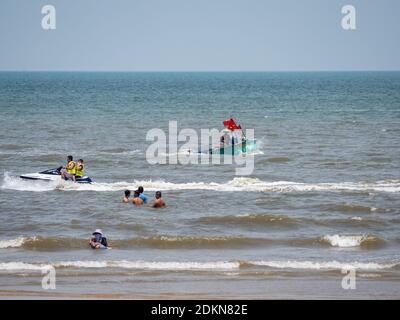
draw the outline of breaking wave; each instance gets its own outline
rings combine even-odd
[[[0,241],[0,249],[11,248],[15,248],[20,247],[30,238],[19,237],[15,239],[1,240]],[[36,238],[32,238],[30,239],[34,239]]]
[[[126,239],[109,239],[110,245],[115,249],[142,248],[171,249],[221,249],[253,247],[263,247],[273,245],[281,245],[299,247],[306,247],[326,245],[337,247],[361,247],[365,249],[372,249],[385,243],[382,239],[372,236],[353,236],[329,235],[319,238],[294,238],[284,239],[258,238],[234,236],[199,237],[160,235],[161,236],[143,237],[137,237]],[[14,239],[0,241],[0,248],[4,249],[9,248],[22,248],[26,250],[49,251],[72,250],[88,249],[88,239],[78,238],[54,237],[38,237],[25,238],[21,237]]]
[[[363,247],[374,245],[378,245],[383,243],[383,240],[379,238],[369,235],[341,235],[335,234],[337,235],[327,235],[322,238],[322,241],[324,241],[330,244],[331,246],[336,247],[352,247],[365,246]]]
[[[348,269],[373,270],[390,269],[398,266],[399,262],[393,263],[386,263],[364,262],[347,262],[329,261],[325,262],[307,261],[252,261],[248,263],[251,265],[264,266],[274,268],[281,268],[288,269],[286,268],[299,269],[312,269],[316,270],[325,269],[337,270]]]
[[[113,261],[93,261],[87,260],[85,261],[63,261],[52,263],[51,266],[58,268],[71,268],[75,269],[98,268],[139,269],[137,270],[163,270],[168,271],[191,270],[200,270],[219,271],[247,269],[253,267],[264,267],[276,269],[320,270],[338,270],[347,269],[370,270],[380,270],[397,268],[399,262],[386,263],[366,262],[312,261],[241,261],[211,261],[207,262],[189,261],[129,261],[125,260]],[[50,266],[50,264],[38,263],[12,262],[4,262],[0,264],[0,270],[13,271],[37,271]]]
[[[168,249],[175,249],[179,248],[190,249],[231,248],[250,247],[272,244],[281,241],[277,240],[260,238],[234,237],[225,236],[217,237],[201,237],[179,236],[155,236],[151,237],[138,237],[127,239],[117,239],[109,241],[111,246],[116,249],[133,248],[138,248],[143,247],[147,248]],[[19,238],[12,240],[5,240],[0,242],[3,248],[12,248],[20,247],[27,250],[48,251],[52,251],[76,249],[88,249],[88,239],[71,238],[39,237],[30,238]],[[285,243],[287,241],[281,240]]]
[[[337,191],[366,192],[370,191],[383,192],[400,192],[400,180],[391,180],[372,182],[352,182],[330,183],[318,183],[314,184],[285,181],[266,182],[256,178],[242,177],[237,177],[225,183],[207,182],[172,183],[174,182],[145,180],[141,181],[135,180],[131,182],[124,182],[102,183],[95,182],[91,184],[79,184],[61,180],[52,182],[38,181],[27,181],[11,175],[5,172],[4,176],[2,188],[25,191],[34,191],[38,192],[55,190],[92,191],[102,192],[119,191],[127,189],[134,189],[141,185],[147,190],[151,191],[160,190],[208,190],[224,192],[232,192],[236,191],[249,192],[277,192],[281,193],[302,192]]]

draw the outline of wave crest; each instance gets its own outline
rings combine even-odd
[[[27,181],[11,175],[7,171],[4,175],[2,188],[24,191],[35,191],[37,192],[55,190],[76,191],[95,191],[99,192],[120,191],[127,189],[134,189],[141,185],[147,190],[151,191],[162,190],[208,190],[224,192],[233,192],[237,191],[246,192],[276,192],[280,193],[303,192],[314,192],[337,191],[344,192],[348,191],[353,192],[366,192],[370,191],[381,192],[400,192],[400,180],[392,180],[372,182],[350,182],[328,183],[304,183],[285,181],[266,182],[257,178],[245,177],[237,177],[225,183],[205,182],[173,183],[173,182],[145,180],[140,181],[136,180],[129,182],[124,181],[120,182],[83,184],[61,181],[45,182],[47,181]]]
[[[172,249],[210,249],[258,247],[263,247],[273,245],[283,245],[297,247],[308,247],[317,246],[324,244],[335,247],[349,248],[350,247],[361,247],[364,249],[373,249],[385,243],[382,239],[373,236],[355,235],[350,236],[344,235],[327,235],[321,238],[291,238],[285,239],[257,238],[234,236],[213,236],[204,237],[182,236],[160,235],[161,236],[143,237],[137,237],[126,239],[109,239],[110,246],[116,249],[141,248]],[[0,248],[22,248],[27,250],[48,251],[73,250],[80,250],[88,248],[88,239],[57,237],[38,237],[25,238],[21,237],[14,239],[0,241]]]
[[[113,261],[95,261],[87,260],[85,261],[64,261],[56,262],[50,265],[57,268],[71,268],[76,269],[99,268],[103,268],[151,270],[163,270],[167,271],[188,270],[213,271],[221,271],[246,269],[254,267],[262,267],[278,269],[315,270],[341,270],[345,269],[372,270],[383,270],[396,268],[400,262],[376,263],[378,262],[357,262],[321,261],[297,261],[293,260],[285,261],[267,261],[263,260],[257,261],[129,261],[125,260]],[[48,268],[50,264],[38,263],[14,262],[5,262],[0,264],[0,270],[15,271],[36,271]]]
[[[331,246],[336,247],[345,247],[343,248],[349,247],[368,246],[380,244],[384,241],[374,236],[368,235],[340,235],[336,234],[334,235],[327,235],[322,238],[322,241],[329,243]]]
[[[30,238],[19,237],[15,239],[1,240],[0,241],[0,249],[11,248],[15,248],[23,246],[23,245],[26,241],[30,239]],[[33,237],[32,239],[34,239]]]

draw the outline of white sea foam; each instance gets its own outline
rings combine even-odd
[[[135,150],[128,150],[117,152],[110,151],[110,152],[104,151],[100,152],[104,154],[115,155],[123,155],[130,156],[138,154],[139,155],[143,154],[143,152],[142,151],[138,149],[133,149]]]
[[[336,270],[347,269],[373,270],[389,269],[395,267],[398,263],[386,263],[364,262],[348,262],[328,261],[324,262],[306,261],[292,261],[250,261],[249,264],[260,266],[265,266],[273,268],[288,269],[286,268],[299,269],[311,269],[315,270],[326,269],[332,269]]]
[[[23,180],[18,177],[10,175],[8,172],[5,172],[3,182],[2,189],[10,189],[20,191],[24,191],[41,192],[55,190],[58,183],[54,181]]]
[[[389,269],[398,265],[398,262],[394,263],[361,262],[315,261],[241,261],[228,261],[196,262],[191,261],[183,262],[139,261],[131,261],[121,260],[119,261],[64,261],[53,263],[52,266],[56,268],[71,268],[75,269],[100,268],[113,268],[147,270],[163,270],[167,271],[184,270],[226,271],[239,270],[243,264],[250,266],[262,266],[271,268],[288,269],[300,269],[321,270],[325,269],[338,270],[345,269],[376,270]],[[30,270],[37,271],[49,266],[49,264],[39,263],[11,262],[0,263],[0,270],[13,271]]]
[[[21,247],[28,238],[20,237],[19,237],[15,239],[0,240],[0,249],[8,248],[12,248]]]
[[[400,192],[400,180],[394,180],[371,182],[350,182],[328,183],[304,183],[285,181],[266,182],[256,178],[246,177],[237,177],[225,183],[209,182],[174,183],[161,180],[154,181],[150,180],[134,180],[130,182],[125,181],[108,183],[95,182],[91,184],[80,184],[62,180],[50,182],[42,181],[32,181],[24,180],[6,173],[4,175],[2,188],[24,191],[34,191],[38,192],[58,189],[63,190],[88,191],[119,191],[127,189],[134,189],[141,185],[147,190],[151,191],[160,190],[209,190],[225,192],[243,191],[250,192],[275,192],[286,193],[295,192],[350,191],[360,191],[364,192],[373,190],[383,192]]]
[[[353,247],[360,246],[364,241],[369,240],[374,238],[370,236],[360,235],[341,235],[335,234],[337,235],[327,235],[323,237],[323,240],[329,243],[333,246],[338,247]]]
[[[223,261],[209,262],[159,262],[137,261],[129,261],[124,260],[120,261],[113,261],[101,262],[89,261],[67,262],[61,262],[54,267],[78,267],[95,268],[110,267],[132,269],[139,269],[162,270],[201,270],[205,269],[214,270],[225,270],[238,269],[240,264],[237,262],[227,262]]]
[[[36,264],[20,262],[3,262],[5,263],[0,263],[0,270],[11,271],[28,271],[30,270],[34,271],[38,270],[42,270],[43,267],[48,266],[48,264]]]
[[[64,261],[53,263],[52,266],[56,268],[116,268],[129,269],[152,270],[211,270],[222,271],[239,269],[241,263],[237,262],[227,262],[223,261],[209,262],[169,262],[135,261],[130,261],[122,260],[120,261]],[[18,262],[8,262],[6,263],[0,263],[0,270],[39,270],[49,264],[37,264]]]

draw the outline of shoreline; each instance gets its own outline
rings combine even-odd
[[[341,288],[341,279],[322,279],[277,279],[254,282],[243,278],[240,282],[228,282],[223,283],[224,291],[218,292],[219,285],[215,284],[214,288],[210,288],[207,281],[202,283],[194,282],[181,286],[173,292],[168,292],[165,288],[158,290],[156,283],[147,288],[148,293],[143,292],[147,289],[137,289],[137,292],[112,293],[113,289],[108,289],[104,287],[96,288],[101,293],[75,292],[76,288],[63,288],[63,291],[57,289],[53,291],[39,290],[28,290],[18,289],[0,290],[0,300],[34,300],[38,299],[51,300],[166,300],[281,300],[323,300],[327,299],[338,300],[356,300],[360,299],[373,300],[400,300],[400,280],[396,281],[372,279],[358,279],[356,290],[345,290]]]

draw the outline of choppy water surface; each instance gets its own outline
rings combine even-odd
[[[400,145],[400,72],[292,73],[4,73],[0,75],[0,165],[2,177],[0,193],[0,282],[2,290],[40,291],[40,266],[53,263],[57,271],[57,292],[135,294],[151,296],[164,293],[179,294],[208,294],[228,296],[267,296],[267,286],[273,282],[275,290],[283,280],[302,282],[309,280],[330,281],[340,289],[343,268],[356,268],[360,280],[379,283],[379,290],[387,297],[399,297],[400,243]],[[150,165],[144,157],[147,149],[146,132],[153,128],[167,129],[169,120],[177,120],[179,129],[221,128],[222,121],[231,115],[236,116],[244,128],[255,128],[259,148],[254,156],[255,170],[251,176],[235,176],[235,165]],[[96,182],[91,185],[81,185],[64,182],[51,183],[22,181],[16,176],[63,165],[67,154],[86,160],[87,173]],[[162,190],[168,207],[160,210],[121,204],[122,190],[136,188],[140,184],[151,198],[156,190]],[[102,228],[114,249],[100,252],[88,249],[87,240],[94,228]],[[340,297],[341,290],[324,292],[324,287],[307,283],[296,294],[307,294],[312,297]],[[364,291],[364,297],[374,297],[374,292]],[[356,297],[360,291],[345,295]]]

